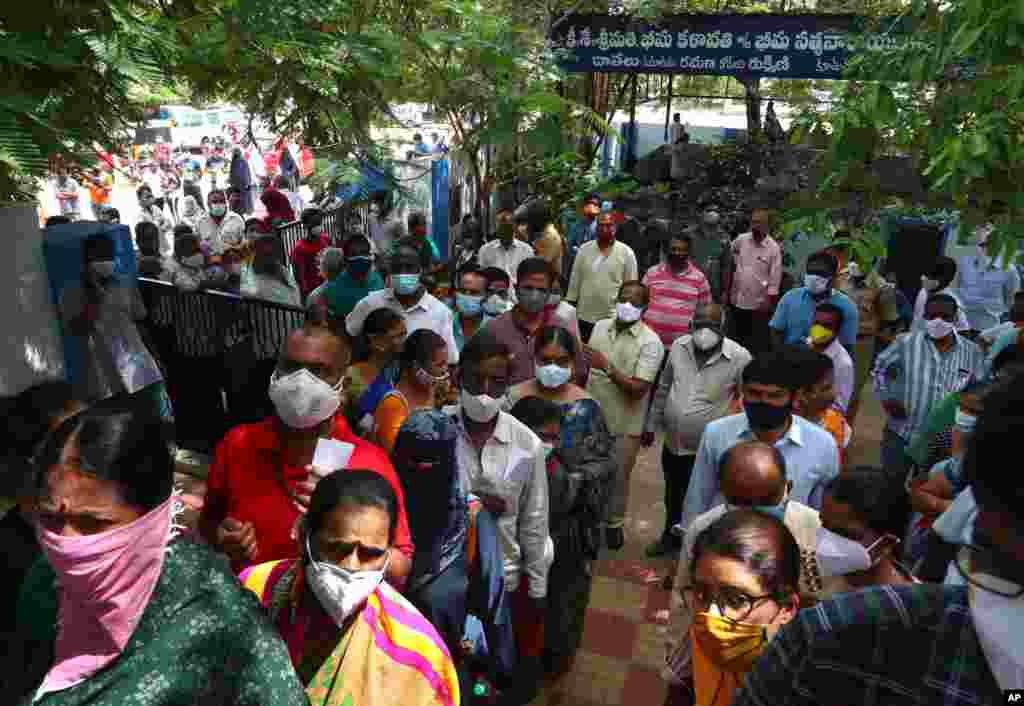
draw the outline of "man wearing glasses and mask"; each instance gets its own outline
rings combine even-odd
[[[400,588],[410,570],[413,552],[401,485],[389,458],[381,449],[353,435],[343,413],[346,382],[345,374],[351,358],[351,343],[326,328],[309,325],[290,334],[279,363],[269,382],[269,394],[276,414],[258,423],[241,425],[229,431],[217,447],[209,472],[206,498],[198,529],[210,544],[229,556],[236,571],[264,562],[294,557],[296,522],[304,515],[317,479],[341,468],[372,470],[385,478],[397,494],[399,514],[394,554],[388,568],[387,579]],[[335,468],[313,467],[314,454],[325,439],[340,442],[350,455]]]
[[[880,587],[840,595],[802,614],[780,631],[747,678],[745,686],[735,701],[736,706],[791,704],[834,704],[839,692],[842,704],[946,704],[1007,704],[1006,690],[1024,688],[1024,515],[1020,512],[1024,490],[1017,475],[1006,471],[1006,454],[1024,430],[1024,377],[1018,376],[988,397],[962,464],[976,503],[976,514],[964,533],[954,566],[967,583],[962,586],[917,585],[906,587]]]

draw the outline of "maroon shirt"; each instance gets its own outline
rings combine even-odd
[[[510,369],[510,386],[535,378],[535,357],[534,352],[535,336],[531,336],[517,324],[513,318],[513,312],[509,311],[493,319],[486,324],[487,331],[508,346],[512,355]],[[589,366],[582,353],[582,347],[577,341],[577,353],[575,359],[575,368],[577,380],[589,370]],[[571,331],[567,322],[552,312],[543,326],[561,326]]]

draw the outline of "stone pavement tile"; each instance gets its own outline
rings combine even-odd
[[[586,615],[580,655],[585,651],[598,656],[629,661],[634,653],[637,623],[622,616],[596,609],[589,609]],[[573,671],[577,671],[581,666],[578,657]]]
[[[647,586],[600,576],[594,576],[590,604],[590,609],[620,616],[628,619],[633,622],[640,622],[644,617],[644,612],[648,597]]]
[[[628,671],[623,692],[623,706],[659,706],[664,703],[667,690],[667,685],[661,677],[658,670],[649,668],[634,664]]]
[[[661,576],[655,563],[650,560],[629,560],[618,558],[612,559],[602,559],[594,564],[594,571],[595,577],[607,577],[622,581],[645,585],[658,582]]]
[[[581,704],[590,704],[594,706],[621,706],[624,702],[624,690],[627,672],[630,666],[628,661],[600,655],[581,649],[577,654],[573,670],[560,681],[558,690],[553,692],[548,701],[548,706],[577,706]]]

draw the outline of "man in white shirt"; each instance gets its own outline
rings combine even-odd
[[[239,246],[245,241],[245,221],[240,215],[229,210],[227,196],[224,191],[219,189],[210,191],[208,198],[208,211],[198,222],[196,228],[202,247],[207,255],[219,256],[223,254],[226,248]]]
[[[751,359],[751,354],[736,342],[724,336],[723,311],[718,303],[697,306],[690,332],[676,339],[672,346],[660,378],[646,426],[643,442],[647,445],[653,443],[655,431],[660,428],[666,432],[661,460],[665,486],[666,522],[661,538],[646,549],[648,556],[655,557],[674,553],[681,545],[681,539],[671,529],[681,521],[683,501],[696,458],[696,453],[705,428],[710,423],[727,415],[733,404],[738,400],[743,370]]]
[[[516,281],[516,275],[519,264],[524,260],[534,256],[534,249],[530,245],[515,238],[515,229],[512,210],[503,209],[498,212],[496,217],[497,229],[497,238],[487,243],[479,249],[478,260],[481,269],[489,267],[497,267],[509,273],[514,288]]]
[[[454,336],[452,311],[442,302],[427,292],[421,283],[422,265],[419,253],[408,245],[400,245],[396,249],[392,258],[388,285],[385,289],[371,293],[358,302],[346,318],[346,329],[352,337],[361,335],[365,320],[370,313],[379,308],[389,308],[405,318],[408,334],[420,329],[430,329],[440,334],[446,342],[450,366],[459,362],[459,350]]]
[[[610,432],[615,438],[620,461],[620,470],[612,485],[606,517],[606,540],[610,549],[620,549],[624,544],[624,527],[631,475],[641,444],[641,437],[652,385],[659,371],[664,354],[664,348],[659,335],[640,319],[649,302],[648,288],[634,279],[623,284],[618,294],[615,318],[602,320],[594,327],[587,351],[591,357],[591,370],[586,389],[601,406]]]
[[[618,293],[624,282],[639,279],[637,261],[634,251],[627,245],[616,240],[616,228],[611,212],[605,211],[598,216],[597,239],[586,243],[579,248],[574,261],[566,300],[577,308],[580,333],[583,340],[588,342],[597,321],[613,317]]]
[[[545,451],[541,441],[528,427],[501,409],[509,388],[510,353],[507,347],[484,329],[466,343],[457,380],[460,390],[458,404],[445,409],[454,419],[458,427],[456,447],[457,460],[464,491],[480,498],[486,508],[497,517],[498,534],[504,557],[505,590],[511,594],[524,590],[533,609],[516,610],[525,603],[512,598],[513,618],[517,623],[543,621],[542,607],[547,594],[548,573],[554,557],[554,546],[549,534],[549,506]]]

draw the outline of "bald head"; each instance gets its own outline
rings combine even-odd
[[[786,477],[785,461],[780,451],[773,446],[757,441],[747,441],[736,445],[723,454],[720,465],[720,486],[723,494],[729,504],[737,506],[768,506],[780,504],[785,496],[787,482]]]
[[[322,379],[333,385],[340,380],[350,363],[351,355],[351,346],[347,337],[338,334],[327,327],[309,324],[290,333],[278,366],[279,372],[288,372],[300,368],[306,368]]]

